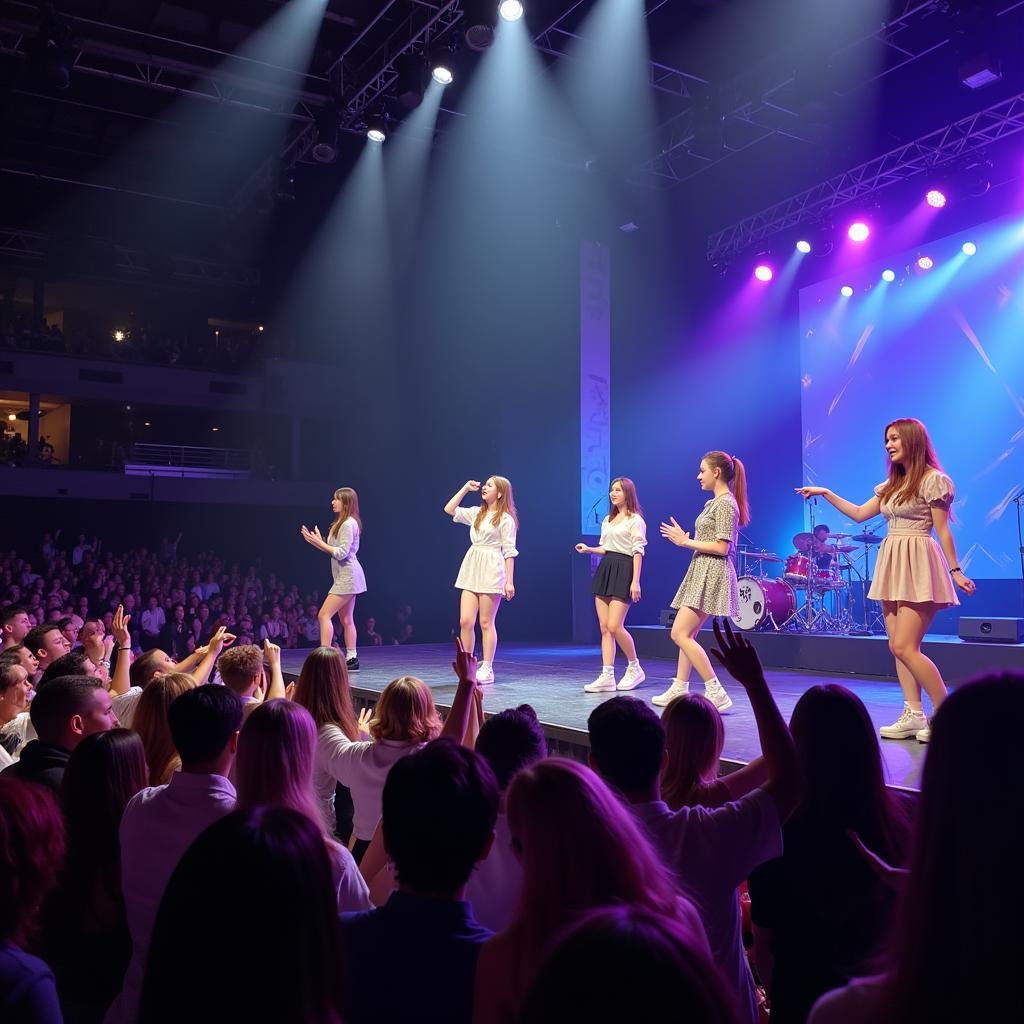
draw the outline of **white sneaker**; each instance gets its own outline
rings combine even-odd
[[[724,712],[733,706],[733,700],[720,684],[706,687],[704,696],[713,703],[719,712]]]
[[[652,703],[658,706],[666,706],[677,697],[682,695],[688,692],[688,682],[681,682],[677,679],[673,678],[668,689],[662,693],[651,698]]]
[[[921,743],[926,743],[930,742],[930,725],[916,732],[916,740]]]
[[[613,672],[609,670],[601,673],[592,683],[586,684],[583,688],[585,692],[594,693],[612,691],[616,690],[616,684]]]
[[[481,685],[486,685],[493,684],[495,679],[493,669],[490,663],[481,661],[478,665],[476,676],[477,683]]]
[[[636,667],[628,666],[623,676],[617,684],[617,689],[625,691],[632,690],[644,681],[646,677],[642,668],[638,664]]]
[[[921,732],[928,728],[928,723],[923,711],[912,710],[909,705],[905,703],[904,708],[899,718],[893,724],[881,727],[879,731],[882,738],[899,739],[905,739],[915,737]]]

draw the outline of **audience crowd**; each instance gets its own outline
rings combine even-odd
[[[1024,725],[1024,675],[993,674],[962,683],[936,713],[917,807],[886,788],[878,741],[865,707],[851,691],[835,683],[809,686],[786,724],[747,638],[716,624],[714,656],[746,692],[763,755],[739,772],[717,777],[725,724],[702,696],[678,696],[659,717],[646,701],[622,694],[595,705],[589,717],[589,764],[552,756],[532,707],[485,710],[473,655],[456,644],[454,697],[443,720],[424,681],[403,675],[388,683],[374,706],[356,714],[344,651],[317,646],[287,687],[281,668],[282,623],[305,605],[273,576],[261,581],[212,557],[179,562],[174,541],[114,558],[83,536],[68,554],[49,536],[37,575],[25,559],[6,558],[0,685],[0,973],[0,1019],[38,1024],[266,1020],[302,1024],[614,1022],[655,1019],[733,1024],[882,1022],[886,1024],[1016,1020],[1016,971],[1024,946],[1006,891],[1024,852],[1024,796],[1012,744],[991,742],[992,714],[1015,735]],[[223,615],[259,613],[263,634],[231,632]],[[83,624],[76,626],[78,579],[85,582]],[[160,620],[166,592],[178,631]]]

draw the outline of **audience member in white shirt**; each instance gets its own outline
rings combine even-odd
[[[29,702],[33,689],[27,670],[19,662],[4,660],[0,662],[0,770],[14,763],[21,749],[30,739],[35,738],[35,732],[32,728],[28,711]]]
[[[235,757],[242,718],[242,703],[233,692],[222,686],[200,686],[182,693],[171,705],[168,715],[171,733],[182,760],[181,771],[174,774],[169,785],[144,789],[128,804],[121,823],[122,885],[134,952],[125,977],[124,987],[105,1017],[106,1024],[135,1024],[149,944],[161,898],[169,879],[185,851],[206,826],[233,810],[237,795],[228,777]]]

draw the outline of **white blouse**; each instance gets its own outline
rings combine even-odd
[[[642,554],[647,543],[645,521],[639,514],[619,513],[613,521],[606,516],[602,524],[599,546],[607,552],[629,555]]]
[[[469,526],[472,546],[498,549],[503,559],[517,557],[516,540],[517,531],[515,520],[507,513],[503,513],[497,527],[493,522],[493,513],[488,512],[478,528],[475,522],[481,506],[467,507],[459,506],[452,515],[453,522]]]

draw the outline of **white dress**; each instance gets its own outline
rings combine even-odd
[[[453,514],[453,521],[470,526],[471,547],[464,558],[455,584],[456,588],[479,594],[503,594],[506,583],[505,559],[517,557],[516,541],[517,529],[515,521],[509,513],[503,513],[498,526],[493,523],[493,514],[486,515],[478,528],[474,525],[481,506],[467,508],[458,507]]]
[[[360,536],[360,531],[354,519],[349,518],[342,522],[335,535],[328,534],[327,541],[331,548],[333,584],[329,592],[331,595],[340,596],[365,593],[367,589],[364,572],[357,558]]]

